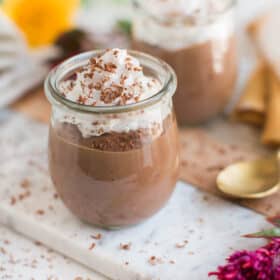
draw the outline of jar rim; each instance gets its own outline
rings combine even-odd
[[[185,22],[189,22],[190,17],[189,15],[183,16],[178,19],[175,20],[166,18],[162,18],[156,17],[156,16],[145,9],[141,3],[141,0],[132,0],[133,5],[138,8],[139,8],[149,16],[155,20],[159,22],[161,22],[168,25],[174,23],[184,24]],[[223,15],[227,12],[234,8],[237,4],[237,0],[228,0],[228,3],[221,10],[214,12],[213,12],[208,16],[206,16],[205,21],[203,21],[196,24],[199,26],[208,25],[211,21],[213,17],[219,17]]]
[[[59,90],[57,81],[64,71],[64,77],[70,72],[69,69],[73,71],[84,65],[88,60],[90,58],[101,54],[105,52],[105,50],[101,49],[82,53],[71,57],[52,69],[46,78],[44,83],[45,95],[51,104],[62,105],[75,111],[86,113],[106,114],[106,113],[110,114],[134,111],[138,109],[142,109],[152,105],[158,102],[166,95],[170,92],[171,98],[174,94],[177,87],[177,78],[175,72],[171,66],[162,60],[142,52],[132,50],[128,50],[128,54],[145,61],[149,61],[155,64],[165,70],[167,74],[162,84],[161,89],[151,96],[145,99],[135,103],[124,105],[114,106],[95,106],[79,104],[64,97],[61,91]]]

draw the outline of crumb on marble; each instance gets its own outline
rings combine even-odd
[[[31,184],[29,179],[26,178],[22,180],[20,186],[22,187],[20,188],[27,189],[29,188]]]
[[[132,243],[130,242],[125,244],[121,243],[120,245],[120,249],[123,250],[130,250],[132,245]]]
[[[18,200],[21,201],[29,197],[30,197],[31,193],[29,190],[25,191],[24,193],[20,193],[18,196]]]
[[[10,205],[15,205],[17,200],[16,199],[14,196],[11,196],[10,201]]]
[[[93,250],[96,246],[96,244],[94,243],[92,243],[89,248],[89,250]]]
[[[148,261],[151,265],[155,266],[155,265],[164,263],[162,259],[160,257],[152,256],[151,256]]]
[[[42,243],[39,241],[34,241],[34,244],[37,246],[42,246]]]
[[[6,250],[2,247],[0,247],[0,252],[1,254],[6,255],[7,254]]]
[[[188,244],[188,240],[184,240],[183,242],[177,243],[176,242],[175,247],[181,249],[182,248],[186,248],[184,247]]]
[[[153,265],[157,264],[156,263],[156,257],[155,256],[151,256],[149,260],[149,263]]]
[[[35,214],[36,212],[36,214],[41,216],[45,214],[45,211],[41,209],[37,209],[39,210],[36,210]]]
[[[102,238],[102,234],[101,233],[97,233],[99,234],[91,235],[90,237],[96,240],[100,240]]]

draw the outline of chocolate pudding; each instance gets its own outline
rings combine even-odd
[[[174,98],[174,104],[177,117],[180,124],[193,124],[205,121],[223,111],[231,96],[235,85],[237,69],[236,42],[233,25],[231,6],[224,11],[224,13],[217,15],[208,22],[201,25],[201,20],[215,13],[213,10],[207,10],[202,15],[198,13],[198,9],[203,10],[202,2],[195,0],[197,10],[191,11],[189,6],[191,1],[165,0],[167,1],[156,0],[152,0],[147,7],[143,4],[141,7],[147,12],[147,8],[151,14],[141,14],[136,17],[133,28],[133,38],[132,47],[137,50],[147,52],[164,60],[174,68],[178,78],[178,88]],[[154,17],[165,15],[169,21],[163,21],[159,17],[157,22]],[[214,9],[219,0],[212,0],[212,9]],[[183,15],[190,20],[186,22],[180,23]],[[180,7],[179,3],[186,6]],[[203,1],[204,4],[211,1]]]
[[[172,86],[159,100],[143,107],[128,109],[139,102],[153,98],[162,87],[163,81],[156,77],[146,77],[143,72],[153,72],[148,69],[143,69],[137,59],[128,54],[125,50],[113,49],[98,55],[92,54],[90,62],[60,82],[61,97],[91,109],[95,107],[102,111],[110,110],[124,106],[126,110],[121,109],[116,112],[99,113],[79,112],[53,107],[52,122],[50,126],[49,141],[49,165],[52,180],[61,198],[67,207],[77,216],[88,223],[107,228],[116,228],[136,224],[150,217],[163,207],[170,197],[174,189],[178,176],[179,165],[178,150],[178,140],[176,120],[172,108]]]

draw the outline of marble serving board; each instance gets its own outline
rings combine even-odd
[[[51,249],[46,247],[38,242],[32,241],[25,238],[5,227],[0,225],[0,279],[27,280],[31,279],[54,280],[108,280],[108,278],[101,276],[87,268],[76,263],[68,258],[57,253]]]
[[[0,174],[0,222],[32,239],[39,241],[59,252],[114,280],[143,280],[156,279],[165,280],[206,279],[208,272],[215,269],[217,265],[223,263],[225,257],[236,249],[252,249],[262,244],[261,240],[249,240],[241,237],[241,235],[259,230],[268,226],[262,216],[239,206],[198,190],[188,185],[179,182],[173,195],[166,207],[153,217],[141,225],[117,231],[108,231],[95,228],[81,222],[68,211],[57,196],[49,177],[47,166],[47,126],[30,120],[19,114],[1,115],[0,123],[1,135],[0,146],[2,154],[0,160],[1,165]]]

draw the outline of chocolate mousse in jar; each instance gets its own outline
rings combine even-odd
[[[176,89],[177,84],[176,75],[170,66],[164,62],[151,56],[138,52],[119,49],[112,49],[104,51],[94,51],[78,55],[66,61],[54,69],[49,75],[45,83],[46,95],[52,106],[52,114],[49,135],[49,167],[52,181],[65,205],[77,216],[88,223],[106,228],[118,228],[139,223],[153,215],[162,208],[171,196],[178,178],[179,162],[177,125],[172,103],[172,97]]]
[[[179,124],[194,124],[206,121],[224,110],[233,92],[236,79],[237,67],[235,24],[235,8],[236,4],[234,0],[134,0],[135,8],[135,16],[133,22],[133,39],[132,48],[149,53],[166,61],[174,68],[178,78],[178,90],[174,97],[174,106]]]

